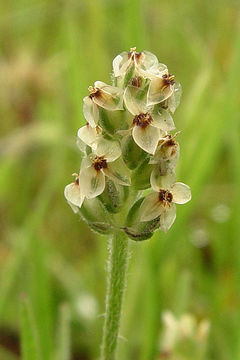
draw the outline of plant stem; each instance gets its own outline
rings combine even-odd
[[[106,306],[105,319],[103,331],[103,337],[101,349],[101,360],[114,360],[120,324],[121,311],[124,291],[125,289],[126,274],[128,259],[128,240],[126,234],[118,230],[113,236],[109,243],[108,277],[107,284]]]

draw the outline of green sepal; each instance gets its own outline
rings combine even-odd
[[[151,164],[149,164],[149,156],[147,156],[144,160],[134,171],[131,178],[131,183],[133,187],[138,190],[143,190],[148,188],[151,186],[150,183],[150,179],[151,173],[153,169],[153,165]]]
[[[101,234],[108,234],[112,232],[111,225],[109,221],[108,215],[98,198],[93,198],[95,199],[85,199],[80,209],[79,208],[79,213],[82,219],[88,224],[91,229]]]
[[[130,210],[128,214],[126,222],[126,226],[123,229],[125,232],[129,237],[131,239],[135,241],[141,241],[149,239],[153,236],[154,231],[159,228],[160,222],[160,216],[150,221],[144,222],[140,222],[139,217],[139,210],[144,198],[140,198],[139,200],[135,202],[135,203]]]
[[[126,120],[126,112],[123,110],[109,111],[103,108],[99,108],[99,124],[103,131],[112,136],[113,135],[118,131],[127,129],[128,126]]]
[[[129,169],[133,170],[136,169],[140,162],[142,162],[148,154],[137,145],[133,139],[131,135],[125,137],[122,141],[122,156],[124,161]]]
[[[130,80],[133,76],[135,68],[134,63],[127,71],[124,78],[124,88],[126,88],[129,83]]]

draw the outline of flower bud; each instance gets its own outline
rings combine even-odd
[[[134,142],[133,138],[129,135],[124,138],[122,142],[122,156],[124,161],[129,169],[133,170],[134,169],[139,165],[139,163],[143,161],[147,155],[147,153],[143,150]]]
[[[127,218],[126,223],[126,227],[122,228],[128,236],[133,240],[137,241],[141,241],[146,240],[152,237],[154,231],[159,228],[159,223],[160,217],[158,217],[150,221],[141,222],[139,219],[139,210],[144,198],[140,198],[132,207],[129,212]]]
[[[150,187],[150,178],[152,170],[154,165],[150,164],[149,163],[149,156],[147,156],[144,160],[134,171],[132,177],[132,183],[133,187],[138,190],[142,190],[146,189]]]
[[[128,195],[128,188],[117,184],[110,179],[107,179],[106,182],[104,191],[99,197],[100,200],[107,210],[111,213],[117,213],[120,211],[121,207],[126,200]]]
[[[101,203],[97,198],[92,198],[94,199],[86,199],[79,210],[79,213],[82,219],[88,224],[91,229],[101,234],[107,234],[111,233],[111,226],[108,219],[107,215]]]

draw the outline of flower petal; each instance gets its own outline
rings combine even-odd
[[[150,221],[162,214],[163,208],[160,202],[158,197],[158,193],[154,192],[145,197],[140,207],[139,213],[140,215],[140,221]]]
[[[137,115],[141,113],[145,113],[149,110],[147,106],[146,105],[146,98],[142,97],[140,93],[144,91],[134,86],[129,85],[125,90],[123,96],[124,102],[128,111],[133,115]]]
[[[176,218],[176,208],[175,204],[172,203],[170,207],[171,208],[165,207],[165,211],[161,214],[160,219],[160,224],[161,230],[165,232],[168,231],[174,222]]]
[[[100,90],[93,94],[93,99],[94,103],[101,107],[105,108],[105,109],[110,111],[119,110],[123,110],[123,98],[122,96],[123,94],[121,89],[113,86],[108,85],[100,81],[96,81],[94,84],[95,88]]]
[[[173,185],[172,185],[170,190],[171,190],[173,197],[173,202],[177,203],[178,204],[182,204],[186,203],[191,200],[191,192],[190,187],[183,183],[179,182],[178,182]]]
[[[126,72],[128,68],[131,64],[132,61],[131,58],[128,57],[128,53],[127,52],[123,52],[115,57],[112,63],[113,67],[114,76],[116,77],[120,76],[125,72]]]
[[[103,138],[101,138],[98,143],[95,152],[97,156],[104,156],[107,161],[108,162],[112,162],[119,158],[121,154],[121,149],[119,143],[116,141],[107,140]]]
[[[90,125],[91,127],[95,127],[97,124],[99,120],[99,113],[98,109],[96,105],[89,96],[85,96],[83,100],[83,113],[85,118]]]
[[[160,136],[160,130],[153,127],[154,126],[148,125],[147,127],[143,128],[140,126],[134,126],[132,132],[132,134],[133,138],[137,145],[145,151],[151,154],[154,154],[156,150]]]
[[[174,90],[174,85],[170,85],[166,86],[165,85],[164,79],[161,77],[156,77],[151,80],[148,91],[147,100],[148,105],[152,105],[160,103],[165,100],[171,96]]]
[[[176,109],[180,103],[180,101],[182,93],[182,88],[180,83],[176,82],[174,85],[174,91],[172,95],[167,99],[167,103],[168,109],[172,112],[170,113],[174,113]]]
[[[175,125],[173,120],[171,116],[168,111],[165,110],[160,107],[158,110],[151,113],[153,121],[152,124],[152,126],[156,127],[164,131],[171,131],[175,129]]]
[[[117,160],[107,165],[109,166],[105,169],[103,169],[104,174],[117,183],[121,185],[128,186],[132,185],[131,184],[131,179],[129,170],[125,164],[122,158],[118,158]]]
[[[82,203],[83,203],[84,197],[81,191],[80,192],[80,187],[79,185],[75,183],[71,183],[66,186],[64,190],[64,195],[67,201],[72,204],[78,207],[81,207]]]
[[[153,170],[151,174],[150,181],[152,187],[155,191],[159,191],[159,188],[166,189],[172,188],[171,187],[171,186],[175,181],[175,175],[176,174],[172,173],[162,176],[161,173],[160,169],[157,165]]]
[[[96,147],[96,143],[97,139],[101,132],[101,129],[98,127],[92,127],[88,124],[79,129],[77,134],[78,138],[84,142],[86,144],[91,147]]]
[[[105,177],[102,171],[98,171],[93,168],[93,166],[91,166],[82,170],[81,169],[79,180],[82,193],[88,198],[92,198],[96,197],[101,194],[104,190],[105,186]]]

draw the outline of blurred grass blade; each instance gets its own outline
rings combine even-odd
[[[21,359],[24,360],[39,360],[41,359],[39,350],[38,335],[37,329],[33,318],[32,310],[28,301],[26,298],[23,298],[21,304],[21,353],[22,355]]]
[[[57,331],[56,353],[55,360],[70,360],[71,358],[71,342],[70,337],[71,339],[70,330],[70,319],[71,319],[69,306],[67,304],[63,304],[60,308],[59,321]]]

